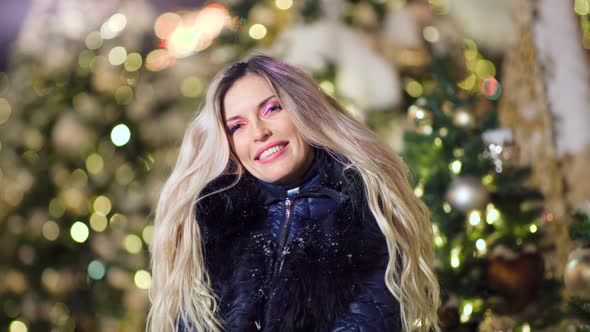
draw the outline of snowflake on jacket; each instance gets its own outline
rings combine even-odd
[[[237,185],[228,190],[205,197],[195,209],[204,243],[205,263],[210,275],[214,290],[219,299],[219,311],[226,331],[297,331],[314,332],[371,331],[390,332],[401,331],[399,304],[384,284],[384,275],[388,257],[385,239],[378,227],[365,200],[362,179],[352,168],[343,172],[342,165],[322,150],[317,150],[313,171],[313,179],[302,185],[296,193],[283,191],[263,183],[249,174],[244,174]],[[228,186],[236,179],[234,175],[225,175],[209,183],[202,194],[207,194]],[[182,330],[190,330],[182,324]]]

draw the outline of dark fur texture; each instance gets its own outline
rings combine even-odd
[[[337,318],[342,315],[361,290],[363,280],[380,269],[384,270],[384,258],[387,254],[385,240],[367,206],[361,177],[352,170],[342,172],[340,164],[330,158],[325,167],[321,167],[318,190],[337,194],[339,205],[324,220],[310,220],[304,221],[301,231],[286,247],[286,255],[280,273],[273,278],[271,268],[277,257],[277,244],[270,231],[270,222],[267,217],[267,208],[264,204],[270,192],[249,174],[245,174],[237,185],[230,189],[204,198],[197,206],[197,219],[203,234],[206,264],[216,293],[220,300],[220,311],[227,331],[313,331],[322,332],[331,330]],[[209,193],[228,186],[235,178],[227,175],[212,182],[202,193]]]

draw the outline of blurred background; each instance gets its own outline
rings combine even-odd
[[[414,176],[415,193],[431,208],[443,307],[439,311],[444,331],[590,331],[590,0],[264,0],[193,1],[182,0],[3,0],[0,4],[0,331],[142,331],[145,327],[150,279],[148,247],[152,236],[153,211],[161,186],[171,171],[185,126],[198,112],[210,79],[219,69],[256,51],[272,55],[305,69],[354,116],[365,123],[406,160]]]

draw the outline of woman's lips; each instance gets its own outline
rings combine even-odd
[[[278,158],[283,154],[285,153],[285,152],[288,148],[288,144],[289,143],[285,144],[281,150],[277,152],[262,160],[259,159],[255,160],[257,163],[262,164],[266,164],[271,162]]]

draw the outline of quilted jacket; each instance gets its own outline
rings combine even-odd
[[[401,332],[400,305],[386,287],[384,277],[388,256],[385,240],[369,210],[365,197],[361,178],[353,169],[343,170],[341,164],[323,150],[316,149],[314,163],[301,182],[287,188],[263,182],[246,173],[232,188],[207,196],[219,189],[229,187],[236,179],[234,175],[225,175],[211,182],[200,195],[204,197],[196,206],[196,215],[203,239],[205,261],[215,293],[219,300],[219,311],[226,331],[280,331],[339,332],[348,331],[371,332]],[[181,330],[190,331],[190,323],[180,322]]]

